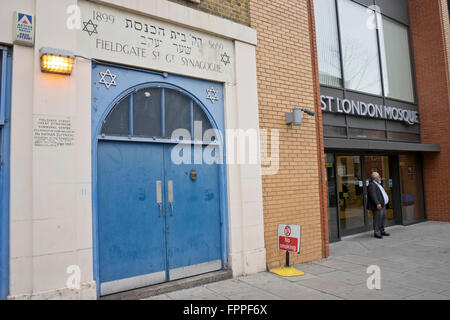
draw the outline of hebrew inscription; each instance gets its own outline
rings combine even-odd
[[[212,35],[161,21],[84,1],[79,1],[84,29],[80,30],[79,46],[85,55],[105,60],[150,68],[158,70],[185,74],[219,80],[231,80],[233,76],[234,52],[233,41],[219,38]]]

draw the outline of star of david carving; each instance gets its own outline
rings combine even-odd
[[[104,84],[108,90],[111,86],[116,86],[115,77],[116,79],[117,75],[112,74],[108,68],[106,71],[107,72],[100,72],[101,79],[100,79],[99,83]],[[108,77],[112,80],[108,81],[106,80],[106,77]]]
[[[82,31],[86,31],[89,35],[90,36],[95,33],[96,34],[98,34],[97,29],[98,25],[93,23],[91,19],[87,22],[84,22],[83,20],[84,27]]]
[[[207,91],[207,95],[206,99],[208,99],[212,102],[210,103],[214,103],[214,101],[218,101],[219,100],[218,95],[218,90],[215,90],[212,86],[211,88],[206,90]]]
[[[224,52],[225,53],[221,54],[221,62],[223,62],[225,66],[229,64],[230,64],[230,56],[226,54],[228,53]]]

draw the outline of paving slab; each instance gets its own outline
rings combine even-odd
[[[338,259],[342,260],[356,264],[358,264],[365,267],[379,263],[380,259],[380,258],[373,257],[367,256],[362,256],[354,254],[346,254],[348,255],[336,256],[332,256]]]
[[[273,275],[267,272],[259,273],[259,274],[241,278],[241,280],[251,285],[261,289],[277,296],[284,299],[295,300],[300,300],[311,299],[315,300],[328,299],[336,299],[336,297],[304,286],[298,285],[283,278],[276,275]]]
[[[151,297],[140,299],[143,300],[174,300],[172,299],[168,296],[166,294],[162,294],[162,295],[151,296]]]
[[[354,263],[345,261],[331,257],[327,259],[324,259],[313,262],[313,264],[323,266],[330,268],[344,271],[359,270],[363,267],[359,264]]]
[[[293,282],[298,282],[310,279],[313,279],[319,277],[316,275],[314,275],[310,273],[305,273],[304,275],[300,276],[296,276],[286,277],[286,280]],[[303,271],[299,268],[296,269]]]
[[[242,300],[277,300],[284,299],[307,300],[338,299],[355,300],[398,300],[402,299],[415,300],[450,300],[450,223],[425,222],[410,226],[389,228],[390,237],[386,237],[382,240],[373,238],[371,233],[353,236],[330,245],[330,257],[313,262],[298,264],[294,267],[306,273],[302,276],[292,277],[283,277],[267,272],[259,273],[202,285],[194,288],[176,291],[147,298],[149,300],[162,300],[175,299],[186,300],[193,299],[200,300],[204,299],[213,300],[225,299]],[[369,275],[366,268],[371,265],[378,265],[381,270],[381,290],[369,290],[366,283]]]
[[[266,291],[262,290],[254,290],[250,291],[247,291],[234,294],[226,297],[227,298],[231,300],[283,300],[283,298]]]
[[[413,277],[419,277],[431,280],[432,281],[450,283],[450,270],[441,268],[425,267],[422,268],[413,270],[412,270],[405,275],[407,275]]]
[[[439,293],[450,289],[450,283],[439,281],[435,281],[422,277],[421,277],[416,274],[413,275],[409,274],[405,275],[391,280],[391,284],[400,286],[403,285],[436,293]]]
[[[380,268],[382,281],[388,281],[396,279],[400,277],[404,276],[405,273],[401,273],[388,268],[384,268],[382,269],[381,270]],[[371,274],[367,273],[367,269],[362,270],[364,271],[357,271],[355,270],[350,272],[364,277],[367,279],[370,275]]]
[[[366,288],[355,288],[357,287],[342,291],[338,293],[337,292],[337,296],[343,299],[348,300],[391,300],[392,298],[388,295],[383,294],[380,290],[370,290]]]
[[[176,300],[227,300],[227,298],[216,293],[208,289],[203,286],[171,292],[166,294],[169,298]]]
[[[282,298],[277,296],[253,286],[250,285],[238,279],[232,279],[234,280],[223,281],[206,285],[204,286],[208,289],[216,293],[229,299],[244,300],[277,300]]]
[[[300,264],[294,265],[294,267],[306,273],[314,275],[319,275],[325,273],[336,271],[337,269],[321,265],[310,263],[302,263],[304,264]]]
[[[297,284],[310,288],[321,292],[330,294],[335,296],[340,297],[340,293],[346,291],[350,291],[354,289],[354,287],[345,283],[333,279],[331,280],[318,277],[314,279],[305,280]]]
[[[440,293],[441,295],[445,295],[450,297],[450,290],[448,290]]]
[[[390,296],[392,300],[393,299],[398,300],[404,299],[408,297],[422,293],[425,290],[421,289],[412,287],[404,284],[396,283],[392,283],[392,281],[383,281],[382,279],[381,284],[381,289],[379,290],[382,295]]]
[[[355,273],[343,271],[336,271],[329,273],[323,274],[321,278],[323,279],[332,280],[336,280],[352,286],[357,284],[366,283],[367,279],[369,275],[362,276],[362,275]]]
[[[443,295],[430,292],[423,292],[423,293],[406,298],[406,300],[450,300],[450,297],[448,296]]]

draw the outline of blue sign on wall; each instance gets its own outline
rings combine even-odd
[[[32,15],[30,15],[16,11],[14,16],[13,27],[13,43],[18,44],[30,46],[34,46],[34,20]]]

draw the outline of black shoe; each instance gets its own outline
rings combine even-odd
[[[380,239],[384,238],[381,236],[383,235],[378,234],[375,234],[374,237]]]
[[[384,236],[390,236],[390,234],[385,232],[382,232],[381,235]]]

